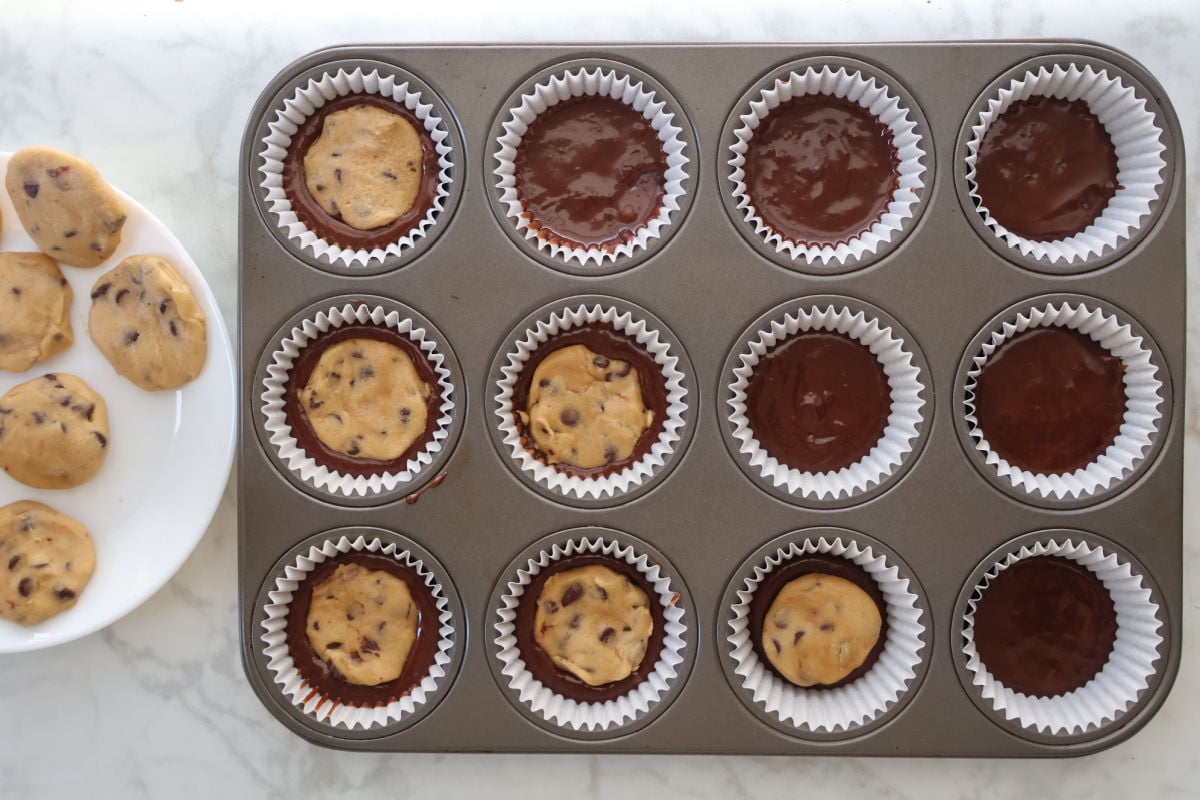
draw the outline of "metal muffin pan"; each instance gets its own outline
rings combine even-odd
[[[248,120],[240,164],[240,326],[239,590],[243,661],[249,681],[268,710],[304,739],[340,749],[387,751],[721,753],[1056,757],[1096,752],[1133,735],[1163,704],[1177,671],[1180,655],[1185,277],[1183,162],[1179,125],[1156,80],[1128,56],[1092,43],[1048,41],[830,45],[354,46],[320,50],[290,65],[266,88]],[[973,466],[959,439],[956,381],[963,356],[987,321],[1018,301],[1058,293],[1084,294],[1125,310],[1157,343],[1168,404],[1146,466],[1096,503],[1062,508],[1041,508],[996,488]],[[1116,259],[1100,258],[1084,272],[1053,277],[1018,265],[997,251],[960,201],[959,139],[973,109],[998,76],[1033,58],[1073,56],[1114,65],[1147,90],[1167,147],[1165,181],[1147,227]],[[727,209],[728,123],[746,93],[779,66],[814,57],[862,61],[897,79],[920,111],[932,178],[901,242],[860,268],[834,275],[809,275],[775,263],[754,248]],[[312,497],[289,482],[260,441],[258,365],[279,326],[308,305],[343,295],[383,295],[413,308],[435,324],[460,362],[462,432],[444,464],[445,480],[411,504],[402,496],[369,508]],[[920,446],[901,478],[845,507],[809,509],[773,496],[745,475],[725,445],[724,364],[747,326],[781,302],[834,294],[877,306],[901,324],[924,356],[930,403]],[[619,62],[648,73],[674,97],[694,134],[686,204],[668,241],[631,268],[592,277],[547,267],[518,245],[489,205],[495,187],[493,126],[514,90],[548,67],[581,59]],[[544,536],[589,525],[613,529],[641,539],[668,559],[689,591],[696,625],[691,674],[654,720],[616,737],[590,740],[538,727],[516,710],[495,678],[492,594],[504,565]],[[573,508],[519,482],[494,446],[491,366],[512,327],[545,304],[579,295],[605,295],[650,308],[679,340],[692,365],[688,425],[694,432],[662,482],[629,501],[601,509]],[[405,730],[366,739],[305,723],[272,680],[260,639],[260,591],[280,559],[308,537],[348,526],[370,526],[405,534],[441,563],[463,602],[462,666],[435,710]],[[834,528],[875,540],[905,564],[920,591],[928,645],[902,708],[848,736],[813,738],[770,725],[749,708],[727,676],[724,595],[745,561],[766,543],[788,533]],[[321,270],[279,238],[260,202],[257,171],[262,125],[278,97],[320,66],[382,61],[417,76],[434,92],[462,137],[453,175],[457,200],[437,221],[438,237],[388,271]],[[1159,668],[1134,707],[1100,731],[1074,736],[1040,736],[985,713],[960,678],[961,594],[988,555],[1025,533],[1070,528],[1112,542],[1137,561],[1163,605]],[[441,472],[422,471],[409,490],[418,491]]]

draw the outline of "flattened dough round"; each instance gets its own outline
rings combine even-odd
[[[103,464],[109,449],[109,433],[106,406],[102,397],[80,378],[64,373],[51,373],[13,387],[0,400],[0,467],[13,478],[29,486],[46,489],[66,489],[81,485],[91,479]]]
[[[0,369],[23,373],[35,364],[68,348],[74,341],[69,315],[73,296],[71,288],[55,261],[40,253],[0,253]]]
[[[0,507],[0,617],[25,626],[34,625],[73,607],[95,569],[95,550],[89,531],[78,521],[41,503],[25,500]]]

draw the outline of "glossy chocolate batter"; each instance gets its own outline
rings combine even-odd
[[[1109,592],[1090,570],[1068,559],[1052,556],[1025,558],[1006,568],[990,582],[977,603],[974,617],[975,643],[984,666],[998,681],[1017,692],[1041,698],[1065,694],[1085,685],[1103,669],[1114,647],[1117,627],[1116,612]]]
[[[1040,96],[1015,103],[993,122],[980,145],[976,167],[978,194],[992,216],[1004,227],[1030,240],[1046,241],[1068,238],[1084,230],[1099,216],[1120,187],[1117,181],[1117,157],[1108,133],[1083,100],[1070,101]]]
[[[745,179],[750,200],[759,217],[784,238],[802,244],[837,244],[861,235],[883,216],[898,185],[899,160],[890,129],[860,105],[849,100],[821,94],[802,96],[781,104],[764,119],[750,141],[745,158]]]
[[[302,350],[290,373],[284,392],[284,405],[285,417],[299,446],[320,464],[344,474],[360,476],[399,471],[432,440],[440,419],[441,387],[428,359],[410,339],[390,328],[370,325],[347,325],[333,330],[315,340]],[[340,341],[357,338],[380,340],[401,348],[411,359],[420,379],[430,387],[430,394],[426,402],[427,416],[426,429],[399,458],[389,461],[381,461],[353,457],[325,446],[316,435],[300,402],[298,393],[306,384],[325,349]]]
[[[832,689],[849,684],[866,674],[878,659],[886,643],[888,628],[886,604],[876,581],[857,564],[844,558],[819,554],[796,557],[772,571],[756,590],[751,602],[748,621],[752,645],[762,664],[783,681],[788,682],[773,666],[763,649],[761,636],[766,615],[779,592],[786,584],[807,574],[818,573],[838,577],[853,583],[867,593],[878,607],[882,621],[878,640],[863,663],[842,680],[832,684],[819,684],[804,688],[808,690]]]
[[[1089,464],[1106,451],[1118,435],[1126,407],[1122,361],[1086,335],[1070,329],[1054,327],[1031,328],[1007,341],[988,359],[978,377],[974,395],[978,426],[992,449],[1011,464],[1039,474],[1068,474]]]
[[[550,106],[532,122],[519,144],[514,164],[517,193],[540,237],[565,246],[599,247],[610,250],[634,238],[640,229],[659,213],[665,192],[666,157],[656,131],[642,114],[623,102],[607,97],[579,97]]]
[[[667,391],[661,368],[649,353],[635,341],[603,323],[591,323],[555,335],[533,352],[523,367],[514,386],[512,399],[514,411],[527,409],[530,385],[533,375],[541,361],[552,352],[571,345],[580,344],[603,357],[628,363],[638,374],[638,382],[644,406],[653,412],[653,420],[639,438],[630,457],[598,468],[586,469],[563,463],[552,465],[557,470],[585,477],[596,477],[619,472],[643,458],[662,433],[667,409]],[[537,448],[532,436],[515,412],[514,419],[521,434],[522,444],[542,462],[546,463],[545,456]]]
[[[367,94],[351,94],[332,99],[303,122],[293,137],[283,163],[282,181],[283,189],[299,219],[311,230],[327,241],[346,248],[367,249],[382,247],[403,237],[422,220],[433,205],[437,194],[439,169],[436,149],[423,124],[403,105],[379,95]],[[312,196],[306,185],[304,156],[322,132],[325,118],[331,113],[364,104],[378,107],[402,117],[418,131],[421,140],[423,157],[421,182],[416,199],[408,211],[389,224],[370,230],[360,230],[327,213]]]
[[[890,389],[881,364],[869,349],[849,337],[836,332],[812,331],[793,334],[766,353],[755,367],[746,390],[747,418],[756,439],[769,454],[790,468],[814,472],[837,471],[861,460],[878,442],[887,423],[891,404]]]
[[[656,591],[637,569],[623,561],[601,556],[586,555],[562,559],[551,564],[540,572],[525,589],[518,605],[515,623],[518,649],[530,673],[552,691],[579,702],[602,703],[623,696],[640,684],[653,672],[663,649],[665,620],[661,600]],[[642,663],[630,676],[620,681],[592,687],[570,673],[559,669],[535,641],[533,628],[538,597],[547,579],[557,572],[592,564],[603,565],[628,578],[646,594],[650,601],[649,608],[653,622],[653,628]]]
[[[383,706],[408,694],[428,673],[434,662],[439,640],[436,605],[432,593],[413,570],[389,556],[370,553],[355,552],[328,559],[316,567],[300,585],[289,608],[286,630],[289,652],[300,675],[312,690],[335,704],[368,707]],[[329,664],[316,656],[309,642],[306,627],[313,589],[343,563],[357,563],[371,570],[384,571],[404,581],[419,612],[418,633],[400,676],[394,680],[375,686],[363,686],[349,683]]]

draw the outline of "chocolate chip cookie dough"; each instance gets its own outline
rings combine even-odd
[[[626,577],[603,565],[591,564],[555,573],[545,581],[538,596],[534,622],[534,641],[549,656],[556,667],[570,673],[590,686],[599,686],[623,680],[637,671],[645,656],[654,626],[647,594]]]
[[[24,500],[0,508],[0,617],[25,626],[35,625],[72,607],[93,573],[96,559],[92,540],[86,528],[76,520],[40,503]]]
[[[73,343],[73,333],[69,317],[72,295],[71,287],[54,261],[41,253],[0,253],[0,369],[23,373],[34,364],[67,349]]]
[[[6,189],[22,224],[40,250],[58,261],[72,266],[89,268],[98,266],[111,256],[119,244],[126,217],[125,209],[116,194],[90,163],[71,155],[48,147],[36,146],[16,151],[9,161],[6,178]]]
[[[0,467],[13,478],[29,486],[45,489],[66,489],[81,485],[91,479],[103,464],[109,449],[109,432],[106,406],[102,397],[80,378],[64,373],[51,373],[13,387],[0,400]]]
[[[394,680],[400,676],[418,635],[419,612],[406,583],[396,576],[355,563],[340,564],[331,574],[314,587],[306,624],[308,640],[314,653],[333,668],[345,680],[355,685],[373,686]]]
[[[835,684],[844,679],[865,662],[878,641],[881,632],[882,618],[875,601],[854,583],[836,576],[814,572],[803,575],[785,584],[775,597],[764,617],[761,635],[762,649],[777,672],[794,685],[804,687]]]
[[[322,351],[315,367],[298,393],[300,405],[319,441],[328,448],[355,458],[389,462],[403,455],[425,432],[428,421],[427,403],[431,390],[430,384],[422,381],[412,360],[406,352],[394,344],[381,340],[352,338],[337,342]]]
[[[204,314],[187,284],[164,259],[150,255],[137,255],[127,258],[97,281],[91,293],[92,304],[89,317],[89,333],[93,341],[117,372],[146,391],[170,390],[185,385],[199,375],[207,355],[206,323]]]

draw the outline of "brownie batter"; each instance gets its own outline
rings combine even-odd
[[[581,97],[563,101],[547,108],[533,121],[520,142],[514,162],[516,191],[539,237],[569,247],[598,247],[609,250],[633,239],[642,228],[659,213],[665,192],[666,157],[656,131],[644,116],[625,103],[608,97]]]
[[[1112,598],[1099,579],[1088,569],[1066,558],[1046,556],[1022,559],[1003,570],[988,585],[977,602],[974,618],[974,642],[984,667],[1001,683],[1016,692],[1039,697],[1062,695],[1082,687],[1105,667],[1116,640],[1117,620]]]
[[[1013,104],[991,124],[979,148],[975,178],[979,196],[993,218],[1010,231],[1033,241],[1049,241],[1070,237],[1083,231],[1099,216],[1120,187],[1117,181],[1117,158],[1110,136],[1085,102],[1038,96]]]
[[[1066,474],[1082,468],[1104,453],[1116,438],[1123,420],[1126,403],[1123,362],[1088,336],[1071,329],[1040,326],[1021,333],[1006,341],[983,365],[974,391],[977,425],[991,448],[1010,464],[1038,474]]]
[[[749,142],[744,165],[747,193],[758,216],[785,239],[802,244],[836,244],[859,236],[882,218],[898,185],[899,158],[890,129],[863,107],[847,99],[819,94],[799,97],[781,104],[764,119]]]
[[[755,437],[769,454],[788,467],[809,472],[837,471],[860,461],[878,443],[887,424],[891,403],[890,390],[881,364],[868,348],[842,333],[810,330],[789,336],[762,357],[752,373],[746,391],[746,416]]]

